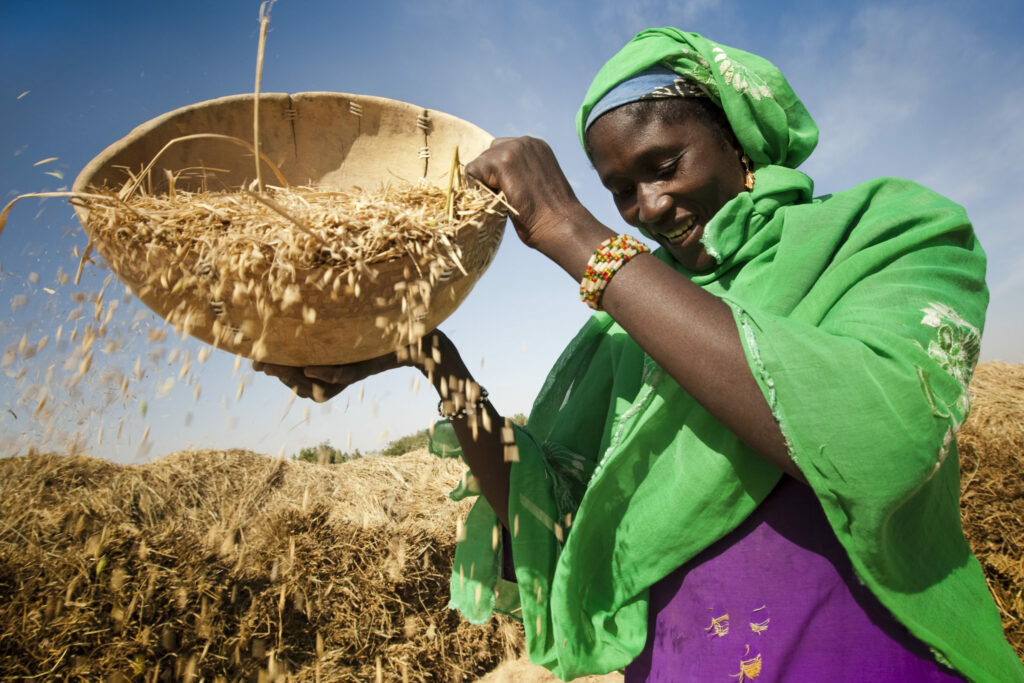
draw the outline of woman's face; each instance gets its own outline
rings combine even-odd
[[[626,105],[603,115],[592,124],[587,134],[592,162],[603,184],[612,194],[619,213],[627,223],[648,232],[685,268],[694,272],[710,271],[716,264],[701,242],[705,226],[724,204],[745,189],[745,171],[741,161],[741,152],[734,147],[723,143],[720,135],[701,120],[692,116],[681,122],[665,122],[654,116],[645,122],[636,120]]]

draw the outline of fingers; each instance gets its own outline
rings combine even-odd
[[[333,384],[349,384],[353,382],[347,379],[347,370],[348,366],[308,366],[302,369],[305,377],[311,379]]]
[[[465,172],[467,177],[473,182],[481,184],[496,192],[500,191],[500,182],[497,174],[497,170],[492,162],[493,160],[489,154],[490,150],[488,150],[466,165]]]
[[[303,369],[305,377],[332,384],[347,386],[373,375],[400,366],[393,353],[381,357],[343,365],[329,366],[308,366]]]
[[[261,372],[270,376],[275,377],[287,383],[289,380],[294,381],[304,379],[301,368],[254,361],[253,366],[254,371]]]
[[[466,175],[484,184],[493,190],[498,191],[502,190],[502,179],[503,171],[513,165],[522,153],[520,150],[531,143],[543,142],[529,138],[518,138],[504,137],[494,139],[489,148],[466,166]]]
[[[258,362],[253,363],[254,370],[276,378],[292,390],[301,398],[308,398],[318,402],[324,402],[336,395],[348,385],[337,385],[307,377],[303,368]]]
[[[256,361],[251,364],[254,370],[276,378],[294,391],[298,396],[320,402],[326,401],[353,384],[373,375],[399,367],[414,366],[430,371],[440,360],[440,345],[448,340],[443,334],[436,330],[424,337],[422,343],[401,349],[404,353],[389,353],[379,357],[349,364],[294,367]]]

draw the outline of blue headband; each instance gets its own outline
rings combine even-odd
[[[630,103],[647,99],[658,99],[676,97],[706,97],[705,93],[694,84],[674,71],[660,65],[654,65],[621,82],[606,93],[593,107],[589,113],[585,126],[585,130],[589,128],[597,118],[611,110]]]

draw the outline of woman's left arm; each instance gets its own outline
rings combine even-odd
[[[782,432],[750,369],[730,306],[648,253],[637,256],[618,271],[604,290],[601,307],[672,377],[706,409],[750,447],[791,476],[806,481],[790,457]],[[579,283],[589,260],[602,241],[616,233],[598,221],[576,198],[548,146],[538,139],[497,140],[491,150],[467,166],[467,173],[493,188],[502,190],[518,213],[511,219],[522,242],[548,256]]]

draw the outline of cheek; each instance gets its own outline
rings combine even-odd
[[[613,197],[613,202],[621,218],[629,225],[635,225],[637,209],[636,202],[631,199],[622,200]]]

